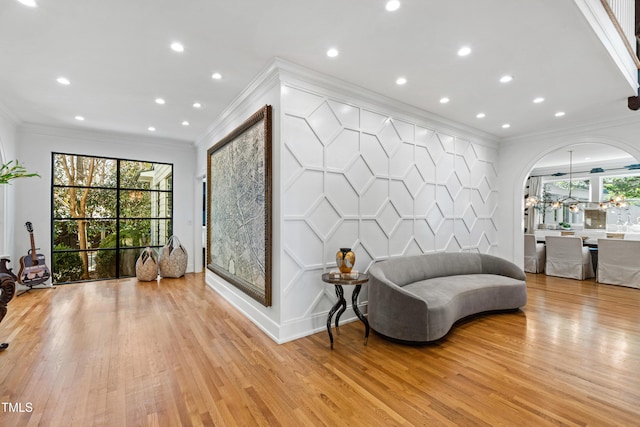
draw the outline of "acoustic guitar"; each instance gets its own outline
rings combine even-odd
[[[43,283],[50,278],[50,272],[45,263],[45,258],[43,254],[36,253],[36,249],[34,240],[32,222],[26,222],[25,226],[30,235],[30,239],[31,249],[29,250],[27,255],[20,258],[20,268],[18,276],[19,282],[30,287]]]

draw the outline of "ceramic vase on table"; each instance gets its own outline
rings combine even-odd
[[[336,263],[341,273],[350,273],[352,269],[355,264],[356,257],[354,252],[352,252],[350,248],[341,248],[336,254]]]

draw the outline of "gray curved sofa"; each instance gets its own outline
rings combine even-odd
[[[502,310],[514,310],[525,305],[527,300],[526,279],[524,271],[514,264],[504,259],[490,255],[473,253],[431,253],[422,255],[393,258],[376,263],[369,268],[368,320],[372,329],[386,337],[407,342],[428,342],[440,339],[447,334],[456,321],[471,315],[484,312]]]

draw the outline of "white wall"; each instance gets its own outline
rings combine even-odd
[[[196,142],[197,150],[197,178],[194,184],[199,191],[195,206],[196,212],[202,212],[202,180],[206,177],[207,159],[207,150],[222,139],[255,113],[266,105],[272,105],[272,139],[273,143],[272,152],[273,163],[272,168],[273,204],[272,215],[272,250],[275,258],[272,264],[272,306],[266,307],[209,270],[206,270],[206,283],[242,312],[275,341],[280,341],[279,325],[281,300],[280,295],[280,270],[277,261],[277,254],[280,247],[280,198],[277,190],[280,180],[280,148],[278,142],[280,138],[280,126],[277,117],[280,111],[280,87],[276,68],[271,64],[242,92],[212,124],[206,134]]]
[[[273,192],[273,306],[265,308],[212,273],[207,273],[207,282],[279,343],[324,330],[328,311],[335,301],[334,289],[320,280],[321,273],[335,267],[335,253],[339,247],[351,246],[357,254],[356,269],[366,271],[372,262],[393,256],[436,251],[460,251],[495,252],[498,245],[497,226],[492,217],[497,207],[497,144],[489,138],[393,100],[277,59],[267,68],[212,126],[208,136],[198,142],[198,174],[205,174],[206,150],[265,104],[273,104]],[[355,318],[350,309],[340,318],[344,323]],[[363,290],[359,303],[366,305],[367,292]]]
[[[14,211],[12,207],[15,199],[14,185],[2,185],[0,188],[0,255],[5,256],[9,256],[13,253],[14,243],[14,229],[13,225]],[[0,104],[0,162],[3,163],[16,160],[16,136],[18,123]],[[12,267],[16,266],[18,261],[15,257],[12,260],[14,264],[9,265]],[[13,269],[17,272],[17,267]]]
[[[193,237],[194,222],[199,227],[200,221],[198,213],[193,211],[195,190],[193,185],[195,158],[195,149],[192,144],[179,141],[164,140],[155,138],[40,126],[30,125],[19,127],[18,139],[19,143],[16,155],[30,172],[38,172],[42,177],[16,180],[14,184],[16,195],[14,227],[16,231],[15,258],[26,254],[30,246],[28,235],[23,224],[28,220],[33,223],[36,246],[40,248],[50,265],[52,259],[51,250],[51,168],[53,152],[120,158],[145,161],[171,163],[174,167],[174,234],[178,236],[190,255],[187,271],[194,271],[194,254],[196,247]],[[200,241],[196,248],[200,249]]]
[[[351,247],[356,255],[355,269],[365,272],[373,262],[391,257],[440,251],[493,253],[498,245],[497,226],[492,217],[497,207],[497,150],[494,144],[467,132],[431,121],[424,112],[414,115],[389,100],[371,93],[356,93],[348,88],[327,88],[332,82],[310,83],[314,75],[306,75],[306,83],[284,76],[282,125],[283,147],[283,247],[280,256],[282,275],[282,339],[291,339],[324,329],[328,312],[336,299],[333,285],[324,284],[320,279],[322,273],[336,268],[335,255],[340,247]],[[358,300],[361,305],[367,305],[366,285]],[[340,318],[348,321],[355,318],[351,309]],[[346,298],[349,302],[352,289],[345,289]]]
[[[524,254],[523,240],[524,220],[523,214],[524,208],[524,188],[526,179],[537,162],[546,155],[558,149],[580,143],[598,143],[607,144],[626,151],[640,161],[640,145],[637,141],[637,137],[640,133],[640,123],[634,118],[598,124],[569,131],[535,135],[503,141],[500,145],[498,166],[499,174],[499,192],[501,196],[500,204],[503,208],[499,210],[496,218],[499,224],[498,233],[500,244],[498,254],[522,267]]]

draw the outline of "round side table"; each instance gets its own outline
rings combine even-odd
[[[339,321],[340,317],[347,308],[343,287],[345,285],[356,285],[352,295],[352,305],[355,315],[361,320],[365,326],[365,334],[364,345],[367,345],[370,328],[367,320],[358,308],[357,299],[363,284],[367,283],[369,279],[367,274],[360,273],[357,278],[350,279],[346,278],[331,277],[329,273],[322,274],[323,281],[334,285],[338,300],[329,312],[327,320],[327,329],[332,350],[333,348],[333,335],[331,329],[331,323],[333,315],[336,314],[335,323],[336,331],[339,335]]]

